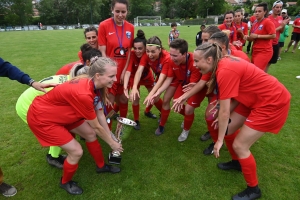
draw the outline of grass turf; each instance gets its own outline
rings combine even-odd
[[[203,149],[209,145],[211,141],[201,142],[198,137],[206,131],[204,116],[204,110],[206,104],[206,99],[196,111],[195,120],[188,139],[182,143],[177,142],[177,138],[181,132],[180,125],[183,119],[180,115],[171,112],[170,116],[165,128],[165,133],[160,137],[155,136],[154,132],[158,125],[157,120],[149,119],[142,115],[143,105],[141,107],[141,131],[132,130],[130,137],[123,144],[124,150],[121,167],[123,171],[119,174],[96,174],[95,165],[85,146],[84,142],[80,141],[84,150],[84,154],[79,164],[79,168],[73,179],[83,188],[84,192],[81,196],[71,196],[59,187],[61,171],[48,165],[46,161],[47,148],[42,148],[27,126],[18,117],[15,111],[15,104],[19,96],[28,87],[14,81],[10,81],[6,78],[0,78],[1,92],[0,111],[1,115],[0,120],[0,165],[4,173],[5,182],[14,185],[18,190],[18,194],[10,199],[129,199],[227,199],[244,189],[246,185],[241,173],[233,171],[228,172],[217,169],[216,163],[230,160],[230,156],[225,146],[221,150],[221,156],[218,160],[211,156],[206,156],[202,154]],[[269,73],[279,79],[288,89],[292,95],[291,109],[286,124],[278,135],[266,134],[254,144],[251,150],[256,159],[259,182],[263,195],[261,199],[300,199],[300,168],[298,148],[300,140],[298,131],[300,127],[299,123],[300,103],[299,90],[300,80],[295,79],[295,75],[300,75],[299,66],[300,49],[293,53],[281,53],[282,60],[271,66]],[[17,66],[36,80],[55,74],[60,67],[67,63],[78,60],[77,55],[80,45],[85,42],[82,30],[57,30],[53,31],[0,32],[0,56]],[[199,30],[199,26],[179,26],[180,38],[186,39],[190,46],[188,51],[193,51],[195,47],[195,35]],[[148,38],[155,35],[159,36],[167,50],[167,38],[170,27],[142,27]],[[102,145],[105,158],[111,150],[103,141],[99,140]],[[146,90],[142,88],[142,100],[146,95]],[[130,105],[128,117],[133,118]],[[151,112],[158,114],[155,106]]]

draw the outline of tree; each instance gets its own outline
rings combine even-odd
[[[155,1],[153,0],[147,0],[149,1],[141,0],[131,0],[130,3],[130,12],[128,18],[128,20],[132,20],[137,16],[153,16],[157,14],[154,11],[154,7]]]
[[[4,22],[8,24],[15,25],[25,25],[31,19],[33,11],[32,8],[32,1],[30,0],[0,0],[0,12],[3,17],[4,15]]]

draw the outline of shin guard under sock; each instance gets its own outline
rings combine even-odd
[[[66,158],[63,165],[63,174],[61,183],[64,184],[72,180],[72,178],[76,171],[78,167],[78,163],[74,164],[70,164],[67,160]]]
[[[146,107],[145,111],[146,113],[150,112],[151,108],[152,110],[153,105],[151,103],[150,105]]]
[[[213,141],[214,142],[216,142],[218,139],[218,129],[214,129],[214,127],[212,127],[212,122],[213,124],[214,120],[209,120],[205,119],[207,124],[207,128],[208,128],[210,134]]]
[[[133,105],[132,103],[132,108],[134,117],[134,121],[139,121],[139,115],[140,105],[139,104],[137,105]]]
[[[125,104],[121,103],[119,104],[120,110],[120,117],[122,117],[126,118],[127,117],[128,107],[128,103]]]
[[[170,113],[170,109],[166,110],[162,108],[161,111],[161,112],[160,126],[163,126],[164,127],[168,119],[168,117]]]
[[[244,176],[244,178],[248,186],[253,187],[257,186],[258,185],[258,181],[256,167],[256,163],[254,158],[252,154],[249,154],[251,155],[247,158],[239,159],[240,164],[242,169],[242,172]]]
[[[160,111],[162,110],[162,106],[163,102],[162,99],[159,99],[155,104],[154,102],[155,107]]]
[[[91,142],[86,142],[86,145],[89,152],[93,158],[96,164],[99,168],[103,167],[104,165],[105,164],[103,155],[101,146],[100,145],[100,144],[97,139],[95,141]]]
[[[184,118],[184,130],[188,130],[186,131],[190,130],[191,127],[193,123],[194,119],[194,113],[190,115],[185,115]]]
[[[234,160],[238,160],[238,156],[237,155],[233,149],[232,145],[234,141],[234,140],[239,132],[239,130],[237,130],[237,131],[230,135],[225,135],[224,139],[228,150],[231,155],[233,161]]]

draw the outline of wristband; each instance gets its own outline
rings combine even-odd
[[[32,85],[35,81],[36,80],[30,79],[28,83],[29,86],[33,86]]]

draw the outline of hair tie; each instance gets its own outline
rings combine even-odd
[[[161,46],[157,44],[145,44],[148,46],[156,46],[160,48],[161,48]]]
[[[92,65],[101,57],[97,56],[95,56],[90,59],[91,63],[90,65]]]

